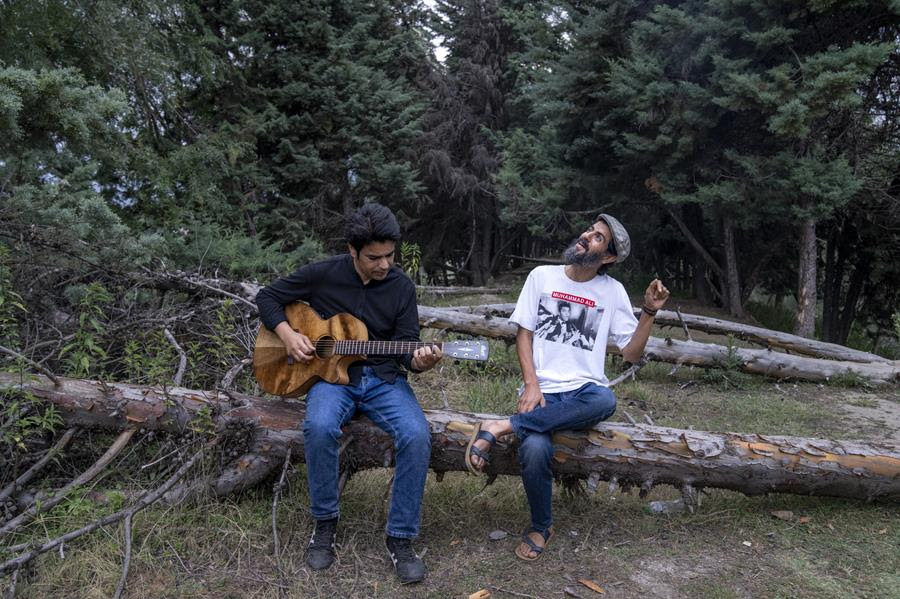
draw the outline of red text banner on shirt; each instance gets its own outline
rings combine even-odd
[[[581,304],[591,308],[595,307],[596,303],[592,300],[569,294],[555,291],[551,294],[554,299],[561,299],[569,302]]]

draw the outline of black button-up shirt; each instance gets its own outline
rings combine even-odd
[[[281,322],[286,320],[284,306],[298,300],[306,301],[325,320],[339,313],[350,313],[366,325],[371,340],[394,340],[419,341],[418,316],[414,284],[398,266],[392,266],[385,279],[363,283],[353,265],[352,256],[348,253],[303,266],[289,276],[282,277],[260,291],[255,298],[263,325],[272,330]],[[399,356],[378,356],[352,365],[349,370],[351,382],[358,385],[363,364],[371,366],[379,377],[392,384],[397,376],[406,376],[401,365],[411,370],[412,353]]]

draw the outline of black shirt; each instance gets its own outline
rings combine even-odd
[[[419,326],[414,284],[398,266],[392,266],[384,280],[373,280],[364,285],[353,265],[352,256],[348,253],[303,266],[289,276],[280,278],[258,292],[256,301],[262,323],[271,330],[286,319],[284,306],[298,300],[306,301],[325,320],[339,313],[350,313],[366,325],[371,340],[396,340],[419,341]],[[363,364],[371,366],[379,377],[391,383],[399,376],[406,376],[401,364],[411,370],[412,353],[396,357],[382,356],[355,363],[349,370],[351,382],[358,385]]]

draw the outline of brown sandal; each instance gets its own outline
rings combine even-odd
[[[516,547],[515,554],[518,558],[527,561],[535,561],[543,554],[544,550],[554,534],[552,527],[545,531],[541,531],[531,527],[522,534],[522,543]],[[544,546],[542,547],[537,545],[529,535],[534,532],[538,532],[544,540]],[[523,545],[527,545],[527,549],[522,551]],[[528,552],[533,552],[537,555],[528,555]]]
[[[474,429],[467,446],[464,456],[467,468],[472,474],[479,475],[484,473],[482,469],[490,463],[490,451],[497,442],[496,436],[489,432],[481,430],[481,422],[474,424]],[[472,462],[472,454],[482,459],[484,463],[481,468],[477,468]],[[479,440],[484,440],[489,443],[488,447],[483,450],[473,445]]]

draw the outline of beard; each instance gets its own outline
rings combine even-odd
[[[581,246],[586,251],[579,255],[576,251],[580,244],[580,240],[576,239],[567,247],[563,254],[564,261],[566,265],[586,266],[595,266],[599,267],[602,261],[603,255],[599,253],[591,253]]]

